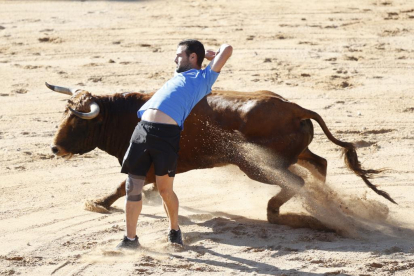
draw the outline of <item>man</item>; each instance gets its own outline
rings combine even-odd
[[[169,227],[168,242],[182,245],[181,231],[178,222],[178,215],[179,201],[173,190],[173,183],[177,164],[180,136],[185,120],[195,105],[205,96],[211,92],[211,88],[218,76],[220,71],[232,53],[232,47],[224,43],[217,52],[209,50],[205,52],[203,44],[196,40],[189,39],[180,42],[177,49],[175,61],[177,65],[175,76],[164,84],[139,110],[138,115],[141,120],[135,129],[130,142],[130,146],[125,155],[121,172],[128,174],[126,182],[126,202],[125,206],[126,218],[126,235],[117,248],[135,249],[139,247],[139,242],[136,233],[137,222],[142,208],[141,192],[144,185],[145,178],[150,166],[154,163],[157,187],[162,198],[165,210],[169,219]],[[211,62],[205,69],[201,69],[204,58]]]

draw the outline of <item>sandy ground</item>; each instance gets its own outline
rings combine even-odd
[[[274,275],[414,275],[414,95],[414,4],[409,0],[258,1],[167,1],[0,1],[0,8],[0,269],[0,275],[98,275],[167,274],[189,275],[206,273],[221,275],[265,274]],[[357,142],[360,158],[366,168],[390,168],[374,181],[399,203],[394,205],[374,193],[357,177],[345,168],[339,148],[330,143],[317,125],[311,150],[329,161],[326,185],[312,181],[312,176],[300,169],[308,181],[303,193],[283,206],[282,214],[311,214],[338,231],[330,232],[268,224],[266,218],[266,201],[278,192],[280,188],[251,181],[235,166],[187,172],[176,177],[175,188],[180,200],[180,219],[186,245],[181,249],[172,248],[166,244],[167,221],[159,200],[146,201],[138,226],[142,249],[136,253],[117,255],[112,250],[122,237],[124,229],[123,198],[114,203],[110,214],[91,213],[83,209],[85,199],[107,195],[123,180],[117,159],[99,150],[66,161],[51,154],[50,147],[68,97],[47,90],[44,81],[59,85],[81,87],[95,94],[108,94],[127,91],[152,92],[173,75],[175,46],[182,38],[197,38],[214,50],[224,41],[233,45],[235,51],[213,88],[244,91],[270,90],[321,114],[335,136],[346,141]]]

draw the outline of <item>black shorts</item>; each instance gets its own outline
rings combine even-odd
[[[179,147],[180,136],[181,130],[179,126],[166,124],[156,123],[144,121],[140,121],[137,125],[130,140],[130,146],[125,154],[122,166],[122,173],[145,176],[153,163],[155,170],[155,175],[162,176],[167,174],[171,177],[174,177],[176,171]]]

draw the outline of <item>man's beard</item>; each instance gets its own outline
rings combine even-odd
[[[177,73],[181,73],[187,71],[191,69],[193,69],[190,63],[186,63],[188,64],[184,64],[177,68],[176,71]]]

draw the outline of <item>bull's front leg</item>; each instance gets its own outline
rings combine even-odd
[[[98,199],[88,200],[85,201],[84,209],[89,211],[101,213],[109,213],[110,206],[117,200],[121,197],[125,196],[126,193],[125,188],[125,184],[126,180],[124,180],[112,193],[108,195]]]
[[[108,213],[111,206],[115,201],[122,197],[126,195],[125,185],[126,179],[120,183],[120,184],[112,193],[108,195],[98,199],[85,200],[84,209],[89,211],[101,213]],[[152,183],[150,188],[143,191],[144,198],[151,200],[154,198],[154,194],[158,194],[158,190],[156,184]]]

